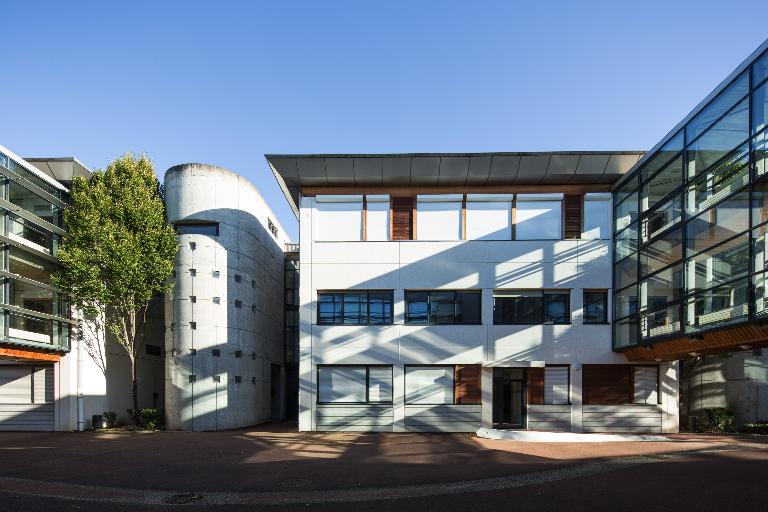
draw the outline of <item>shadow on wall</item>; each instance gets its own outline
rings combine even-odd
[[[217,430],[244,427],[284,417],[284,334],[283,330],[284,300],[284,250],[254,215],[241,210],[223,208],[201,211],[177,220],[218,222],[218,235],[179,234],[180,248],[175,265],[176,281],[168,306],[166,326],[174,325],[173,332],[168,328],[165,345],[168,361],[166,372],[166,403],[170,427],[188,430]]]

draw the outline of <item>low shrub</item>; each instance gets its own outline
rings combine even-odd
[[[724,408],[712,408],[706,410],[709,429],[715,433],[725,433],[734,431],[735,421],[735,414]]]
[[[768,434],[768,422],[760,422],[756,423],[751,423],[743,425],[740,430],[742,433],[755,434]]]
[[[117,423],[117,416],[116,412],[112,411],[107,411],[102,414],[105,419],[107,424],[107,428],[112,428],[116,427]]]
[[[164,411],[161,409],[149,408],[140,410],[141,418],[141,424],[145,429],[150,430],[155,430],[160,427],[164,424]]]

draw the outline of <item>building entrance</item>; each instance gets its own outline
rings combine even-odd
[[[493,368],[493,428],[518,429],[525,428],[525,415],[526,403],[525,394],[526,370],[522,368]]]

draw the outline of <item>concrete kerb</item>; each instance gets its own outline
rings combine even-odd
[[[516,441],[520,442],[577,443],[627,442],[660,442],[673,441],[669,438],[657,435],[637,434],[612,434],[590,433],[556,432],[533,431],[527,430],[504,430],[481,428],[476,433],[478,437],[487,439]]]

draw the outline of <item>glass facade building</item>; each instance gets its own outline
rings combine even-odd
[[[682,126],[642,160],[614,190],[614,350],[620,350],[676,338],[700,338],[703,333],[768,317],[768,155],[768,53],[764,52],[747,64],[706,104],[696,110]]]
[[[20,162],[14,157],[0,151],[0,273],[2,280],[0,291],[0,342],[4,343],[41,349],[69,351],[72,319],[69,297],[53,286],[51,277],[57,268],[56,252],[64,233],[61,214],[70,199],[66,188],[54,184]]]

